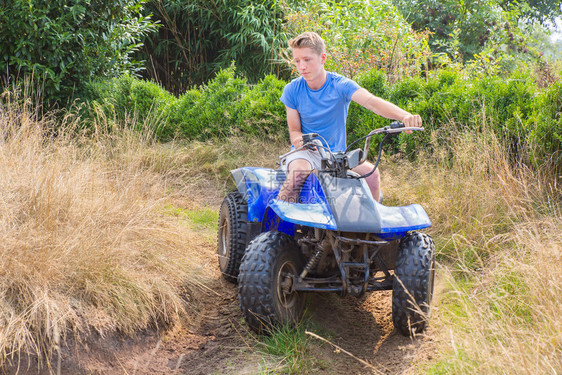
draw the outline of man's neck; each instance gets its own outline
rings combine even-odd
[[[327,78],[327,74],[326,70],[323,69],[321,73],[318,76],[318,77],[313,80],[309,81],[305,81],[310,89],[315,90],[319,90],[325,83]]]

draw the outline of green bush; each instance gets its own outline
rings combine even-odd
[[[174,129],[170,127],[166,117],[167,113],[166,108],[169,104],[178,101],[175,97],[162,88],[156,83],[148,81],[140,80],[129,75],[120,76],[122,77],[101,81],[95,81],[90,83],[86,89],[87,94],[92,104],[102,110],[106,116],[121,121],[136,119],[133,123],[139,127],[143,124],[152,124],[154,128],[153,130],[160,139],[167,139],[174,135]]]
[[[236,114],[235,118],[238,128],[246,134],[265,136],[274,137],[272,138],[285,137],[288,141],[288,135],[286,119],[286,112],[284,104],[279,100],[286,82],[279,80],[274,75],[269,75],[248,90],[239,102],[235,109]]]
[[[175,124],[178,128],[179,134],[190,138],[194,138],[202,140],[215,136],[227,136],[238,132],[236,124],[236,110],[237,104],[247,91],[248,87],[245,79],[236,77],[234,67],[225,70],[221,70],[217,75],[204,86],[199,89],[201,96],[193,93],[182,99],[188,102],[192,100],[194,105],[190,109],[186,104],[183,108],[187,110],[185,114],[180,112],[176,115],[179,121]]]
[[[562,81],[558,81],[546,90],[540,93],[536,98],[534,102],[533,114],[527,123],[527,129],[532,150],[531,159],[536,164],[540,164],[545,161],[562,168]]]
[[[203,95],[201,91],[197,89],[192,89],[183,94],[175,101],[171,101],[166,107],[165,111],[167,115],[167,123],[169,128],[174,129],[174,133],[190,139],[194,139],[198,137],[198,128],[189,126],[191,125],[189,119],[197,117],[197,104],[200,102]]]
[[[254,86],[248,85],[245,79],[236,76],[235,67],[221,71],[204,86],[189,90],[177,98],[169,93],[156,83],[135,78],[129,75],[124,75],[119,78],[91,82],[87,87],[87,94],[92,105],[102,110],[106,117],[113,118],[120,122],[136,117],[136,125],[151,126],[160,140],[168,140],[175,136],[186,138],[203,140],[213,137],[221,137],[244,134],[266,136],[277,138],[286,136],[285,108],[279,99],[286,83],[271,76],[267,76]]]
[[[512,159],[542,163],[546,158],[560,167],[561,161],[560,149],[562,145],[562,82],[557,82],[547,89],[541,91],[528,73],[515,72],[509,77],[469,77],[460,71],[450,70],[432,71],[428,77],[412,77],[389,85],[382,71],[372,70],[358,77],[356,82],[377,96],[390,101],[411,112],[422,115],[426,131],[392,138],[386,147],[389,152],[400,151],[413,158],[421,148],[430,154],[435,146],[450,151],[451,132],[476,131],[487,129],[494,131],[509,147]],[[268,75],[255,85],[251,85],[236,75],[235,67],[221,71],[204,86],[190,90],[176,98],[154,83],[126,76],[116,79],[96,82],[89,86],[93,102],[105,111],[107,116],[122,120],[136,116],[139,123],[149,124],[161,140],[168,140],[174,136],[202,140],[233,135],[245,135],[286,139],[287,135],[285,108],[279,99],[286,83]],[[391,122],[352,102],[349,110],[347,126],[348,144],[365,135],[372,129],[387,125]],[[375,155],[379,137],[372,142],[371,156]]]

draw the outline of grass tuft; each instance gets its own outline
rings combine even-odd
[[[303,322],[295,327],[284,326],[278,327],[271,332],[269,336],[262,336],[257,345],[257,350],[267,356],[275,360],[264,363],[265,367],[262,366],[261,371],[265,374],[273,373],[296,374],[305,374],[316,367],[314,358],[311,357],[310,351],[312,346],[310,337],[305,332],[307,323]],[[270,368],[272,362],[276,365]]]

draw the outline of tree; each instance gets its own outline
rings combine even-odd
[[[287,11],[287,21],[285,25],[288,33],[293,36],[306,31],[317,31],[327,43],[328,59],[326,65],[327,69],[339,72],[351,78],[374,68],[384,71],[391,81],[404,76],[416,75],[420,71],[422,62],[426,59],[430,52],[427,46],[427,33],[413,32],[410,26],[392,5],[383,1],[357,0],[311,0],[305,3],[294,1],[290,4],[291,9]],[[290,53],[285,51],[286,61],[291,59]]]
[[[162,83],[168,90],[179,93],[194,85],[201,84],[211,78],[220,70],[229,67],[234,60],[238,72],[246,76],[250,82],[256,82],[268,73],[278,73],[285,68],[276,63],[279,46],[286,41],[281,29],[283,15],[281,7],[276,0],[253,1],[249,0],[217,0],[210,2],[206,0],[149,0],[145,12],[154,14],[154,18],[162,25],[158,33],[148,35],[145,41],[145,46],[138,56],[147,60],[147,71],[145,75]]]
[[[432,51],[451,54],[459,53],[461,58],[465,61],[470,59],[476,54],[483,50],[486,43],[492,38],[497,38],[501,36],[501,28],[497,28],[502,22],[502,9],[492,0],[447,0],[443,1],[431,0],[393,0],[398,8],[407,20],[412,23],[413,29],[419,31],[428,30],[432,33],[429,41]]]
[[[492,46],[496,48],[503,45],[508,52],[520,53],[527,50],[531,40],[532,29],[531,24],[536,20],[544,21],[561,13],[561,4],[548,0],[530,0],[526,1],[504,0],[392,0],[407,20],[412,23],[413,29],[419,31],[429,30],[432,34],[429,41],[432,51],[439,53],[446,53],[453,57],[459,57],[465,62]]]
[[[140,14],[144,0],[75,0],[71,2],[64,0],[0,0],[0,73],[12,81],[21,76],[33,75],[43,84],[42,92],[47,102],[51,104],[61,100],[66,100],[81,91],[85,83],[94,77],[115,76],[127,71],[138,71],[143,65],[131,58],[132,54],[140,45],[141,38],[156,27],[149,17]]]

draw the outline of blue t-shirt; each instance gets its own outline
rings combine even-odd
[[[287,107],[297,110],[300,115],[301,125],[303,134],[310,133],[317,133],[326,139],[332,152],[346,150],[346,120],[351,97],[360,86],[353,81],[336,73],[327,72],[326,83],[318,90],[311,90],[302,76],[286,84],[280,99]]]

